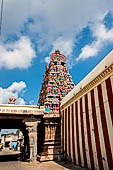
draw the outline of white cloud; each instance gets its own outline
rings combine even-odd
[[[59,49],[61,53],[67,56],[70,55],[72,55],[73,47],[73,40],[71,39],[64,39],[63,37],[59,37],[54,41],[53,45],[53,49],[52,52],[56,51],[55,50],[55,49]]]
[[[35,23],[32,28],[32,25],[31,28],[31,32],[33,27],[34,29],[33,28],[34,33],[36,31],[40,33],[40,38],[38,42],[37,42],[41,50],[41,46],[45,51],[45,43],[47,47],[51,45],[53,45],[53,49],[54,47],[54,43],[58,41],[59,37],[60,34],[65,41],[69,39],[69,40],[73,41],[74,37],[81,31],[83,27],[87,26],[90,21],[96,21],[98,17],[104,15],[102,14],[109,10],[110,10],[110,4],[112,4],[112,1],[109,2],[109,6],[106,0],[103,1],[103,4],[99,3],[98,4],[98,0],[91,0],[93,1],[88,0],[84,1],[80,0],[81,1],[69,0],[61,0],[63,1],[57,0],[52,1],[50,0],[45,0],[47,1],[43,1],[43,3],[39,3],[40,5],[41,10],[38,11],[40,11],[35,19]],[[40,18],[41,15],[41,20]],[[82,7],[83,5],[83,9]]]
[[[50,55],[52,52],[56,52],[54,51],[58,49],[59,51],[60,49],[60,53],[65,55],[67,58],[67,62],[68,66],[70,63],[70,59],[72,55],[74,43],[74,40],[67,38],[69,39],[65,39],[62,37],[58,37],[53,43],[53,48],[51,52],[50,51]],[[47,56],[45,59],[45,62],[48,63],[50,62],[50,57]]]
[[[82,48],[82,52],[80,54],[78,58],[76,58],[76,61],[78,61],[82,59],[83,60],[84,60],[90,57],[96,56],[100,49],[101,43],[98,43],[98,41],[93,42],[91,45],[86,45]]]
[[[77,1],[73,0],[44,0],[32,0],[34,1],[28,0],[19,1],[11,0],[12,1],[6,0],[4,3],[3,24],[3,28],[4,33],[13,32],[13,33],[18,31],[22,26],[25,21],[31,16],[34,20],[37,27],[33,27],[33,31],[42,32],[42,30],[44,31],[48,31],[52,33],[59,32],[68,32],[79,28],[85,24],[90,20],[94,19],[99,15],[106,11],[107,10],[113,10],[112,8],[113,2],[112,0],[109,0],[109,4],[107,0],[103,0],[102,4],[101,2],[100,4],[98,0],[91,0],[93,1],[87,0],[85,1],[81,0]]]
[[[100,23],[96,24],[98,25],[93,25],[92,28],[91,26],[92,34],[95,39],[90,45],[86,45],[82,48],[82,52],[80,54],[78,58],[76,58],[76,61],[79,61],[80,59],[84,60],[90,57],[96,56],[98,53],[102,48],[103,46],[104,48],[104,45],[112,42],[113,44],[113,28],[109,29],[106,28],[104,24]]]
[[[26,69],[31,66],[32,62],[32,60],[36,57],[35,52],[29,39],[30,38],[24,37],[26,36],[21,36],[19,40],[18,40],[13,43],[2,44],[1,42],[0,47],[0,68],[4,67],[9,69],[20,68]]]
[[[109,11],[113,11],[113,1],[109,0],[109,4],[107,0],[103,0],[102,3],[98,0],[84,0],[86,1],[81,0],[77,1],[73,0],[33,0],[34,1],[28,0],[17,1],[13,0],[9,1],[10,0],[5,0],[4,3],[3,23],[2,26],[2,38],[7,37],[8,34],[14,34],[14,33],[18,35],[24,24],[30,17],[34,19],[34,24],[30,24],[29,27],[29,35],[37,33],[35,34],[38,36],[34,36],[37,43],[38,48],[39,52],[46,51],[52,47],[57,46],[54,48],[58,49],[59,48],[59,44],[57,43],[62,36],[62,41],[61,45],[62,47],[61,52],[62,50],[65,54],[68,52],[68,57],[71,57],[70,53],[72,53],[74,46],[69,44],[74,43],[74,39],[79,32],[90,22],[96,23],[97,19],[105,14]],[[66,47],[64,46],[69,47],[69,53],[68,50],[64,50],[63,46]],[[65,40],[65,44],[63,45],[63,40]],[[11,65],[9,68],[13,68]],[[23,64],[22,67],[23,69]]]
[[[16,104],[19,105],[25,105],[26,103],[24,99],[20,97],[20,98],[17,99]]]
[[[26,103],[24,99],[20,97],[20,95],[22,92],[26,87],[26,83],[22,81],[20,82],[15,82],[8,87],[9,88],[4,88],[0,87],[0,104],[8,104],[9,98],[10,97],[14,96],[16,99],[17,97],[16,104],[20,104],[24,105]]]
[[[30,24],[30,31],[34,33],[35,32],[40,34],[40,40],[42,43],[42,38],[45,43],[47,42],[47,44],[52,42],[49,40],[53,40],[57,39],[58,35],[59,34],[63,34],[64,37],[70,36],[72,37],[75,33],[79,31],[85,26],[87,26],[88,22],[96,20],[98,17],[107,11],[112,10],[113,2],[112,0],[106,1],[108,0],[103,0],[103,2],[102,3],[97,0],[84,0],[86,1],[81,0],[77,1],[73,0],[42,0],[32,0],[34,1],[28,0],[17,1],[13,0],[9,1],[10,0],[6,0],[5,2],[4,0],[4,7],[2,31],[4,37],[5,36],[10,33],[15,33],[17,34],[21,29],[24,24],[25,21],[30,17],[34,19],[34,25]],[[38,43],[40,43],[39,40]]]
[[[32,100],[28,103],[31,105],[35,104],[34,103],[34,100]]]
[[[48,65],[50,62],[50,57],[49,56],[45,57],[45,60],[44,60]]]
[[[105,41],[113,41],[113,28],[110,29],[110,30],[106,28],[104,24],[100,23],[101,24],[97,24],[97,25],[92,27],[93,35],[94,36],[99,40],[102,42]]]

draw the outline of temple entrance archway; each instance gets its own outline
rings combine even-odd
[[[1,105],[0,108],[0,129],[19,129],[22,131],[23,135],[23,142],[22,155],[22,159],[26,160],[27,159],[30,161],[36,161],[37,159],[38,145],[37,147],[38,139],[38,130],[37,132],[38,126],[41,122],[43,117],[44,109],[42,108],[39,109],[38,106],[26,106],[8,105]]]

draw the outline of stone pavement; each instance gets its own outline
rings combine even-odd
[[[0,152],[0,156],[5,155],[14,155],[22,153],[19,151],[9,150],[9,148],[5,148],[1,151]]]
[[[17,161],[20,153],[21,152],[10,150],[7,148],[6,148],[1,151],[0,152],[0,170],[70,170],[68,169],[73,170],[87,170],[87,169],[72,165],[73,164],[61,163],[62,162],[58,163],[53,161],[44,162],[41,162],[41,163],[37,161],[34,163],[32,163]]]
[[[57,163],[53,161],[46,162],[40,163],[39,162],[33,163],[22,162],[16,161],[10,161],[8,162],[0,162],[0,170],[70,170],[68,169],[73,170],[86,170],[88,169],[77,167],[79,166],[74,166],[70,164],[69,165],[67,164],[60,165]],[[63,166],[65,165],[66,167]]]

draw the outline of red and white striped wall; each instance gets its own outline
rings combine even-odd
[[[76,100],[72,102],[72,103],[65,106],[65,104],[61,111],[62,117],[62,152],[71,157],[74,164],[94,170],[98,169],[99,170],[113,170],[113,75],[109,76],[99,84],[95,87],[90,90],[84,95],[83,95]]]

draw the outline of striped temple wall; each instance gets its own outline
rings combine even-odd
[[[95,67],[89,75],[85,77],[81,84],[80,82],[77,87],[71,91],[71,93],[64,98],[61,107],[61,130],[62,142],[61,140],[62,148],[62,152],[71,157],[74,164],[79,165],[83,167],[86,167],[92,170],[96,169],[101,170],[113,170],[113,50],[108,56],[104,58],[104,60]],[[100,71],[96,71],[100,69]],[[83,86],[81,85],[86,84]],[[90,78],[91,75],[91,80]]]

